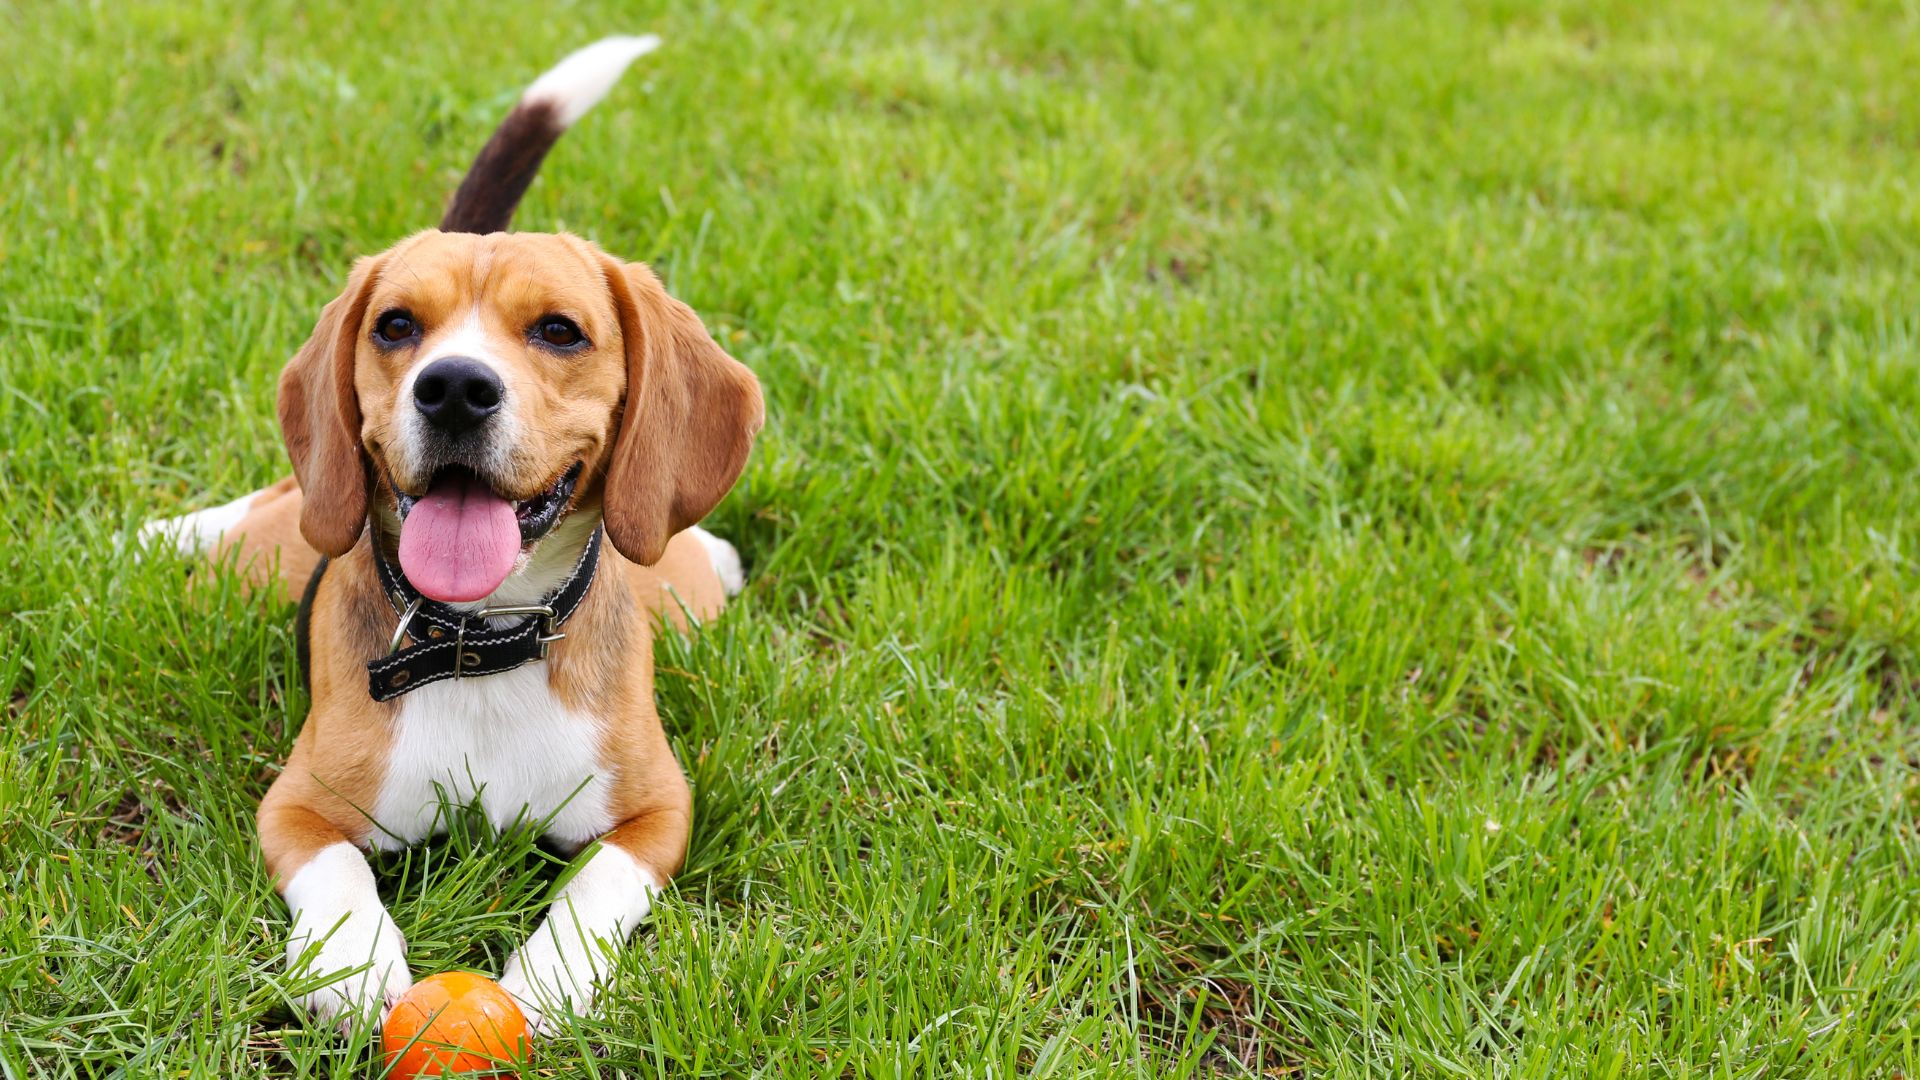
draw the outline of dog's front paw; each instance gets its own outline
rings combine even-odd
[[[561,1014],[585,1014],[592,1004],[596,984],[612,969],[615,952],[648,911],[661,886],[652,873],[617,846],[601,845],[567,883],[538,928],[507,964],[499,984],[519,1002],[536,1034],[550,1034]]]
[[[503,976],[499,985],[511,995],[519,1006],[527,1024],[528,1031],[533,1037],[541,1038],[554,1034],[558,1029],[557,1020],[538,1004],[529,985],[523,980]]]
[[[405,939],[382,910],[376,927],[364,913],[356,913],[334,927],[304,932],[298,923],[289,945],[288,972],[303,976],[336,977],[300,997],[302,1007],[316,1020],[336,1023],[345,1033],[362,1024],[377,1032],[388,1009],[413,985],[405,956]]]
[[[371,873],[359,851],[344,842],[318,852],[283,890],[294,918],[286,955],[289,976],[326,981],[301,996],[301,1004],[315,1019],[338,1022],[344,1030],[368,1022],[377,1030],[387,1008],[412,985],[405,957],[406,942],[379,900]]]
[[[520,1004],[531,1031],[537,1036],[553,1034],[559,1016],[568,1012],[583,1013],[590,1007],[594,996],[594,982],[604,964],[596,965],[582,956],[577,973],[555,943],[551,934],[537,932],[508,962],[498,984]]]

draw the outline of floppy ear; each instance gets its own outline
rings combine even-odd
[[[603,519],[608,537],[624,557],[646,566],[659,561],[671,536],[701,520],[729,491],[743,469],[754,438],[764,420],[763,398],[755,375],[720,349],[691,308],[667,295],[652,271],[642,264],[626,264],[603,254],[601,258],[618,313],[627,363],[627,392],[607,474]]]
[[[283,436],[303,497],[300,529],[304,538],[325,556],[338,557],[354,547],[367,519],[370,479],[360,442],[361,416],[354,384],[354,363],[359,331],[380,260],[376,257],[357,261],[342,294],[325,307],[309,340],[284,367],[279,380],[277,409]]]

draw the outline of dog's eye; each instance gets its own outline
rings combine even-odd
[[[558,348],[569,348],[582,344],[586,340],[581,330],[572,320],[559,316],[548,316],[541,319],[535,326],[535,334],[542,343]]]
[[[394,310],[383,313],[376,322],[375,331],[376,335],[385,342],[399,344],[418,335],[419,328],[409,312]]]

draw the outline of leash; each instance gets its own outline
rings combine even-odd
[[[384,557],[377,542],[372,549],[383,592],[398,618],[387,655],[368,662],[370,696],[376,701],[387,701],[420,687],[451,678],[477,677],[503,672],[546,658],[552,643],[567,636],[559,630],[580,606],[595,577],[604,533],[597,526],[568,577],[542,604],[506,605],[466,612],[424,597]],[[519,621],[495,630],[488,619],[523,615]],[[308,592],[314,592],[320,575],[317,570]],[[409,637],[415,644],[401,647]]]

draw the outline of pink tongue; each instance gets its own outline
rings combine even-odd
[[[402,571],[415,588],[429,598],[444,602],[477,601],[489,595],[508,577],[522,544],[514,508],[475,477],[464,472],[452,472],[436,480],[403,521],[398,554]]]

